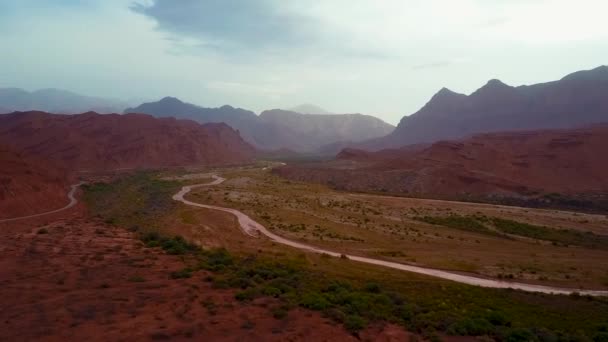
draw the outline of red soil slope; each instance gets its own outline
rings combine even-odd
[[[282,304],[273,298],[262,298],[248,304],[235,300],[236,290],[216,289],[206,278],[213,274],[201,272],[189,279],[171,279],[170,273],[184,268],[183,256],[167,255],[159,249],[145,248],[132,232],[89,219],[81,204],[67,211],[42,218],[18,222],[0,223],[0,286],[3,290],[0,299],[0,341],[153,341],[157,340],[190,341],[408,341],[410,334],[395,325],[373,326],[361,332],[359,339],[317,312],[292,308],[284,318],[274,318],[272,310]]]
[[[68,182],[66,173],[49,164],[28,158],[0,144],[0,219],[24,216],[61,208],[69,202],[66,196]]]
[[[478,135],[459,141],[442,141],[421,149],[406,148],[397,150],[386,150],[373,153],[354,150],[345,150],[338,155],[338,160],[329,163],[304,166],[289,166],[276,171],[280,174],[293,179],[320,182],[351,190],[380,191],[449,197],[468,195],[495,196],[528,196],[542,193],[579,194],[608,194],[608,154],[605,150],[608,145],[608,125],[596,125],[578,129],[495,133]],[[338,165],[350,165],[347,170]]]
[[[100,115],[92,112],[78,115],[57,115],[40,112],[18,112],[0,116],[0,143],[9,144],[15,148],[28,154],[59,162],[69,169],[82,170],[108,170],[124,168],[137,168],[238,163],[250,160],[254,154],[254,148],[242,140],[238,132],[224,124],[201,124],[191,121],[168,118],[158,119],[148,115],[138,114],[120,115],[116,114]]]

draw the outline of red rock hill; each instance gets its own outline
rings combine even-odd
[[[0,219],[11,218],[29,215],[61,208],[69,202],[66,196],[68,189],[68,181],[66,172],[44,162],[29,158],[4,146],[0,145]]]
[[[492,133],[477,135],[467,139],[451,141],[441,141],[422,148],[406,148],[373,152],[367,152],[348,149],[339,154],[338,159],[329,163],[286,167],[276,171],[291,179],[325,183],[346,190],[379,191],[436,197],[457,197],[466,195],[485,196],[527,196],[544,193],[577,194],[608,194],[608,152],[608,125],[595,125],[577,129]]]
[[[202,125],[192,121],[169,118],[157,118],[142,114],[132,114],[122,115],[114,114],[102,115],[91,112],[77,115],[58,115],[41,112],[17,112],[0,116],[0,143],[7,144],[24,153],[57,162],[71,170],[109,170],[125,168],[145,168],[192,165],[213,165],[245,162],[254,157],[254,148],[245,142],[236,131],[225,124],[206,124]]]

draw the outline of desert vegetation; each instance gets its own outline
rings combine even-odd
[[[608,233],[608,221],[605,216],[571,212],[470,203],[398,198],[392,197],[346,193],[331,190],[323,186],[286,180],[256,169],[242,170],[224,170],[222,174],[230,179],[217,187],[199,189],[190,195],[194,201],[236,208],[248,214],[278,234],[300,241],[333,249],[348,254],[377,257],[394,261],[478,274],[497,278],[508,277],[519,281],[575,287],[604,287],[608,266],[600,265],[593,261],[608,257],[606,253],[606,237]]]
[[[99,182],[91,184],[83,185],[85,200],[94,214],[102,219],[107,223],[129,228],[134,231],[144,230],[148,231],[153,230],[158,231],[162,226],[160,219],[174,212],[177,205],[170,197],[180,188],[180,183],[176,181],[161,180],[156,173],[148,172],[141,172],[133,175],[125,175],[110,183]]]
[[[297,308],[317,311],[354,334],[371,324],[391,322],[435,340],[442,335],[486,336],[505,341],[601,340],[604,336],[608,305],[605,299],[579,296],[554,296],[478,288],[356,263],[345,258],[304,254],[260,240],[243,237],[230,217],[219,218],[220,230],[209,230],[205,238],[222,240],[221,248],[202,248],[185,238],[176,237],[174,226],[201,227],[218,218],[203,210],[184,209],[169,200],[182,183],[175,181],[163,181],[149,173],[127,177],[112,183],[87,186],[86,197],[93,214],[109,222],[137,228],[139,236],[148,248],[162,248],[167,254],[182,255],[183,267],[166,275],[172,279],[199,279],[218,289],[235,289],[235,300],[245,303],[253,302],[260,298],[274,298],[279,304],[268,307],[268,314],[280,320]],[[518,221],[503,207],[465,207],[422,204],[404,206],[386,198],[360,197],[331,191],[323,187],[282,180],[254,168],[221,170],[230,180],[218,187],[200,189],[191,195],[197,201],[233,207],[245,211],[281,235],[347,252],[425,265],[448,265],[455,269],[484,274],[491,268],[495,277],[550,283],[575,284],[592,269],[573,265],[578,258],[588,263],[591,257],[604,253],[601,246],[605,221],[598,217],[537,212],[531,209]],[[527,249],[518,260],[500,259],[503,244]],[[550,256],[569,256],[570,264],[559,266],[558,271],[569,275],[555,280]],[[592,282],[595,286],[605,284],[607,271],[600,269]],[[451,260],[445,252],[454,248],[466,258]],[[115,205],[110,199],[114,190],[122,194],[116,201],[127,205]],[[168,200],[150,198],[164,192]],[[559,238],[549,235],[542,229],[554,231]],[[469,246],[482,250],[471,254]],[[557,222],[554,228],[549,228],[548,222]]]
[[[411,279],[409,286],[397,286],[386,279],[373,277],[353,279],[349,277],[329,274],[312,269],[306,258],[298,257],[273,257],[261,255],[236,256],[225,249],[203,250],[178,237],[170,238],[149,234],[141,237],[148,247],[160,247],[168,253],[186,255],[184,269],[169,274],[172,279],[191,278],[199,273],[206,274],[200,281],[210,282],[217,289],[237,289],[235,299],[241,302],[249,302],[261,297],[272,297],[278,299],[280,303],[269,308],[269,315],[282,320],[290,310],[298,307],[321,312],[325,316],[354,334],[372,323],[389,322],[401,325],[408,330],[417,332],[432,340],[436,340],[442,335],[486,336],[503,341],[541,341],[589,339],[600,341],[605,335],[604,317],[608,312],[608,304],[605,300],[576,296],[551,297],[546,295],[525,294],[512,291],[491,290],[459,285],[445,282],[431,282],[426,286],[414,286],[423,279]],[[330,262],[335,266],[350,268],[349,261],[322,255],[323,262]],[[590,312],[595,319],[590,320],[568,310],[568,305],[574,305]]]

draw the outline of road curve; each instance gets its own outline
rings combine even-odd
[[[364,263],[386,267],[445,279],[465,284],[489,288],[514,289],[530,292],[567,295],[577,293],[581,295],[600,296],[608,296],[608,291],[592,290],[581,290],[569,288],[563,288],[521,283],[480,278],[472,276],[459,274],[435,269],[416,266],[352,255],[345,255],[348,259]],[[271,232],[262,225],[252,219],[247,215],[235,209],[197,203],[185,199],[184,196],[193,189],[201,187],[217,185],[225,181],[225,179],[216,175],[213,175],[214,180],[209,183],[185,186],[171,198],[175,200],[191,206],[222,211],[235,215],[242,230],[248,235],[253,237],[257,237],[261,234],[278,243],[303,250],[311,252],[330,255],[336,257],[342,257],[341,253],[319,248],[294,241],[286,239]]]
[[[84,184],[84,181],[76,184],[71,185],[71,189],[68,193],[67,196],[70,202],[65,206],[59,209],[54,210],[42,213],[31,215],[19,217],[7,219],[0,219],[0,223],[9,222],[27,219],[38,217],[55,213],[63,211],[68,209],[76,205],[78,201],[75,197],[75,193],[77,189],[80,185]]]

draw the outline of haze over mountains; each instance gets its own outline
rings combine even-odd
[[[219,108],[206,108],[183,102],[173,97],[166,97],[157,102],[145,103],[135,108],[128,108],[125,113],[144,113],[160,117],[165,117],[169,116],[194,120],[202,123],[211,122],[224,122],[239,131],[243,138],[261,150],[267,150],[288,149],[300,152],[312,152],[324,145],[340,141],[361,141],[375,137],[381,137],[391,132],[394,127],[376,118],[368,115],[354,114],[337,115],[321,114],[303,114],[291,111],[279,110],[264,111],[258,116],[254,112],[229,106],[223,106]]]
[[[608,121],[608,66],[601,66],[594,69],[572,73],[557,81],[517,87],[507,85],[498,80],[491,80],[469,96],[456,93],[446,88],[441,89],[428,103],[417,112],[409,116],[405,116],[394,131],[385,137],[369,141],[355,146],[361,148],[375,150],[386,148],[393,148],[409,144],[426,143],[446,139],[461,138],[475,133],[516,130],[567,128]]]
[[[334,114],[318,106],[311,104],[302,104],[286,110],[303,114]]]
[[[61,165],[72,171],[111,170],[126,168],[153,168],[175,166],[202,165],[215,165],[248,162],[254,157],[254,148],[248,144],[228,125],[221,123],[200,124],[192,121],[169,118],[157,118],[142,114],[133,114],[125,115],[111,114],[103,115],[91,112],[77,115],[58,115],[39,112],[18,112],[0,116],[0,144],[9,145],[15,150],[29,156],[44,158]]]
[[[416,113],[404,117],[396,128],[373,116],[357,114],[329,114],[326,110],[310,104],[297,106],[291,110],[274,109],[265,111],[258,115],[252,111],[227,105],[217,108],[207,108],[184,102],[174,97],[166,97],[157,102],[143,103],[137,107],[125,109],[125,113],[142,113],[160,117],[172,117],[192,120],[201,123],[224,123],[237,130],[243,139],[260,151],[287,151],[331,155],[346,147],[370,150],[401,147],[406,145],[431,143],[439,140],[463,138],[478,133],[517,130],[572,128],[600,122],[608,122],[608,66],[603,66],[590,70],[575,72],[557,81],[525,86],[512,87],[493,79],[470,95],[459,94],[443,87],[431,100]],[[59,113],[75,113],[96,109],[102,112],[121,112],[125,103],[53,89],[42,90],[30,93],[16,88],[0,89],[0,111],[33,109]]]
[[[86,96],[64,90],[51,88],[38,90],[31,92],[17,88],[0,88],[0,113],[7,113],[17,111],[27,111],[36,110],[54,113],[65,114],[75,114],[90,111],[95,111],[101,113],[114,113],[121,112],[129,103],[119,100],[96,97]]]

